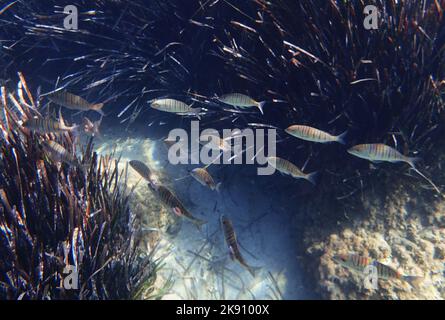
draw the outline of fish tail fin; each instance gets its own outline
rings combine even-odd
[[[74,124],[71,126],[67,126],[64,120],[61,110],[61,108],[59,108],[59,124],[61,129],[64,130],[70,131],[75,135],[73,136],[78,136],[79,134],[79,126],[75,124]]]
[[[348,130],[345,131],[336,137],[336,141],[344,145],[346,144],[346,142],[345,138],[348,133]]]
[[[220,183],[217,183],[215,188],[218,193],[220,192],[220,189],[222,182],[218,182]]]
[[[67,128],[64,120],[62,115],[61,108],[59,108],[59,123],[61,128]]]
[[[264,109],[264,105],[268,102],[266,101],[261,101],[263,102],[259,102],[258,105],[257,104],[259,111],[260,109],[261,114],[264,114],[263,107]]]
[[[416,168],[416,163],[417,163],[422,159],[419,157],[407,157],[407,161],[412,168]]]
[[[262,269],[262,267],[258,267],[247,265],[246,267],[249,272],[254,278],[259,274]]]
[[[318,179],[319,173],[320,172],[317,171],[307,174],[307,180],[313,184],[314,185],[316,185],[316,180]]]
[[[61,128],[70,132],[75,136],[79,136],[80,134],[80,126],[75,124],[71,125],[73,126],[61,126]]]
[[[97,112],[102,116],[105,116],[105,114],[102,110],[102,109],[104,105],[104,103],[98,103],[93,105],[92,104],[92,109]]]

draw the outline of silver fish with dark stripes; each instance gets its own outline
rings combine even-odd
[[[310,173],[307,174],[303,172],[295,165],[289,161],[278,157],[268,157],[267,160],[270,165],[280,172],[291,176],[294,178],[301,179],[305,179],[315,185],[318,172],[314,172]]]
[[[301,125],[291,125],[284,131],[293,136],[303,140],[320,143],[324,143],[337,142],[342,144],[346,144],[345,143],[344,139],[347,133],[346,131],[339,135],[335,136],[323,131],[309,126]]]
[[[149,186],[156,191],[162,203],[168,208],[172,210],[174,214],[180,217],[184,217],[188,219],[193,223],[200,229],[203,225],[207,223],[207,221],[202,220],[195,217],[186,209],[178,198],[167,188],[161,185],[150,184]]]
[[[51,133],[55,133],[74,132],[79,127],[76,125],[70,126],[66,126],[64,122],[59,119],[59,121],[55,121],[49,118],[32,118],[27,120],[23,122],[23,127],[31,131],[37,132],[43,134]]]
[[[43,149],[51,159],[52,160],[58,162],[63,162],[73,166],[79,166],[79,164],[78,159],[67,150],[61,145],[54,141],[50,140],[48,141],[43,141],[42,144]]]
[[[84,111],[88,111],[92,110],[97,112],[103,116],[104,116],[102,109],[104,105],[103,103],[94,104],[87,101],[81,97],[71,93],[64,90],[58,90],[45,95],[51,101],[59,105],[72,110]]]
[[[443,197],[445,197],[439,188],[431,179],[426,176],[416,168],[416,164],[421,158],[416,157],[412,157],[406,156],[401,153],[395,149],[389,146],[382,144],[376,143],[378,144],[362,144],[354,146],[348,150],[348,154],[349,153],[357,157],[371,161],[375,163],[382,162],[389,162],[391,163],[404,162],[410,165],[412,169],[423,178],[435,189],[437,193]]]
[[[333,256],[332,259],[339,264],[344,267],[348,269],[353,270],[360,273],[364,273],[368,266],[375,267],[377,274],[379,279],[387,280],[398,279],[410,282],[417,281],[424,278],[419,276],[403,275],[402,273],[395,269],[376,260],[371,259],[354,253],[349,254],[341,254]]]
[[[420,159],[416,157],[409,157],[402,154],[400,152],[393,148],[384,144],[376,143],[378,144],[362,144],[351,147],[347,152],[357,157],[375,162],[390,162],[394,163],[399,162],[403,162],[408,163],[411,167],[415,168],[415,162]]]
[[[216,190],[218,193],[221,183],[216,184],[213,178],[208,171],[204,168],[195,168],[190,173],[192,177],[204,186],[208,187],[212,190]]]
[[[173,99],[156,99],[151,102],[152,109],[153,108],[160,111],[178,114],[181,115],[196,115],[200,120],[200,113],[202,109],[200,108],[193,108],[185,103],[181,101]]]
[[[157,179],[156,175],[152,173],[152,171],[144,162],[137,160],[132,160],[130,161],[129,162],[130,166],[142,177],[143,177],[147,182],[157,184]]]
[[[223,214],[220,219],[225,239],[226,245],[228,246],[230,258],[239,262],[242,266],[246,268],[253,277],[255,277],[257,273],[261,268],[257,267],[250,266],[245,260],[240,251],[239,246],[234,228],[232,223],[230,219],[229,219]]]
[[[231,93],[229,94],[225,94],[219,97],[218,98],[219,101],[232,106],[240,108],[244,108],[257,107],[263,115],[263,108],[266,103],[266,101],[259,102],[248,96],[244,94],[238,93]]]

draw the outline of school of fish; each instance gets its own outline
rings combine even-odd
[[[21,124],[24,129],[45,135],[51,133],[58,134],[71,133],[77,136],[81,130],[86,136],[100,137],[99,128],[104,115],[103,109],[104,103],[91,103],[82,98],[64,90],[57,90],[46,95],[50,101],[62,107],[82,112],[89,111],[97,111],[101,116],[100,120],[95,122],[86,117],[83,118],[82,131],[77,125],[67,126],[59,108],[59,119],[55,120],[50,117],[42,117],[27,119]],[[130,160],[129,164],[148,184],[149,188],[155,193],[162,204],[177,217],[186,219],[200,228],[208,222],[196,217],[186,208],[178,197],[168,188],[161,183],[154,172],[144,162],[137,160]],[[406,156],[390,146],[380,143],[354,145],[346,151],[356,157],[374,162],[406,163],[416,170],[415,164],[420,158]],[[410,281],[414,277],[401,275],[398,271],[378,262],[354,254],[334,256],[333,260],[346,268],[356,271],[361,272],[369,265],[374,265],[381,279],[400,279]],[[294,124],[283,130],[289,135],[305,141],[317,143],[333,143],[346,144],[347,131],[338,135],[334,135],[316,128],[305,125]],[[255,277],[260,268],[249,265],[241,253],[235,230],[231,220],[225,215],[221,215],[220,223],[230,258],[236,261]],[[183,116],[197,116],[200,120],[205,109],[198,107],[194,107],[176,99],[164,98],[152,100],[150,104],[153,109]],[[293,178],[306,180],[316,186],[318,172],[307,173],[288,160],[278,157],[268,157],[267,162],[278,171]],[[42,149],[47,156],[54,161],[60,162],[76,167],[83,168],[76,156],[54,140],[42,140]],[[238,93],[230,93],[216,98],[219,102],[236,108],[243,109],[255,107],[263,114],[266,101],[259,102],[244,94]],[[215,191],[220,192],[221,182],[215,182],[207,167],[194,168],[189,175],[203,186]],[[204,147],[222,152],[229,151],[231,147],[229,139],[222,139],[217,136],[208,135],[198,142]],[[176,141],[165,139],[164,143],[169,149]]]

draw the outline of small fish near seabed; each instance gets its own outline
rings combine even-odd
[[[238,243],[236,234],[232,223],[230,219],[229,219],[223,214],[220,219],[225,239],[226,245],[228,246],[230,258],[239,262],[242,266],[246,268],[253,277],[255,277],[258,271],[261,270],[261,267],[254,267],[249,265],[241,254]]]
[[[201,185],[209,187],[212,190],[216,190],[218,193],[221,185],[221,182],[216,184],[213,178],[206,169],[207,168],[195,168],[190,173],[193,178],[198,181]]]
[[[154,109],[165,112],[178,114],[179,115],[195,115],[199,119],[201,119],[200,112],[203,110],[200,108],[193,108],[185,103],[181,101],[173,99],[156,99],[151,102],[151,107]]]
[[[27,120],[23,122],[22,126],[28,130],[42,134],[53,133],[58,133],[71,132],[75,133],[78,127],[77,125],[69,126],[66,125],[59,110],[59,120],[57,121],[51,119],[47,117],[43,118],[32,118]]]
[[[73,155],[61,145],[54,141],[50,140],[48,141],[44,141],[43,140],[42,145],[44,152],[48,155],[51,160],[58,162],[62,162],[67,164],[71,166],[74,166],[82,168],[77,158]]]
[[[341,144],[345,144],[345,136],[347,135],[347,131],[346,131],[339,135],[335,136],[323,131],[309,126],[301,125],[291,125],[284,131],[291,135],[300,139],[312,142],[322,143],[326,143],[337,142]]]
[[[316,181],[318,174],[318,172],[314,172],[310,173],[307,174],[301,171],[297,166],[290,162],[284,159],[277,157],[268,157],[267,160],[270,165],[281,173],[292,176],[294,178],[301,179],[305,179],[310,182],[314,185],[316,185]]]
[[[184,217],[191,221],[192,223],[196,225],[199,230],[202,226],[208,222],[203,220],[202,220],[193,216],[183,205],[179,199],[167,188],[159,184],[149,183],[149,188],[156,192],[159,198],[164,205],[169,209],[171,209],[174,214],[180,217]]]
[[[219,101],[232,106],[240,108],[247,108],[256,107],[260,110],[261,114],[264,114],[263,109],[263,108],[266,103],[266,101],[258,102],[252,98],[244,94],[238,93],[231,93],[229,94],[225,94],[217,98]]]
[[[359,255],[354,253],[348,254],[341,254],[333,256],[332,259],[337,263],[342,266],[346,268],[363,274],[368,266],[372,266],[376,268],[378,279],[386,280],[390,280],[397,279],[406,281],[412,284],[417,286],[422,279],[423,281],[423,277],[419,276],[403,275],[397,270],[393,268],[375,260],[365,257]]]
[[[130,166],[143,178],[148,182],[152,184],[158,184],[159,179],[158,178],[150,169],[144,162],[137,160],[133,160],[129,161]]]
[[[68,109],[80,111],[95,111],[103,116],[105,115],[102,109],[104,105],[103,103],[94,104],[87,101],[81,97],[73,94],[64,90],[58,90],[44,95],[51,101],[55,103]]]

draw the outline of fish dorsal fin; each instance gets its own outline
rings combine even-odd
[[[62,115],[61,108],[59,108],[59,123],[61,127],[62,128],[66,128],[66,125]]]

